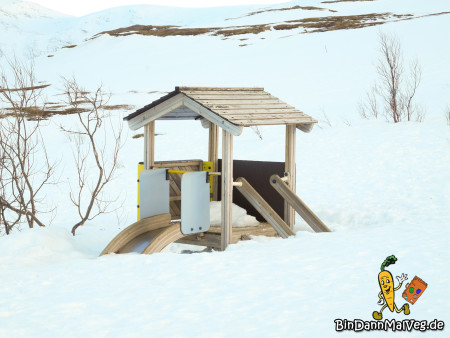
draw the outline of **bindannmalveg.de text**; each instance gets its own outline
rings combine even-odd
[[[367,321],[359,319],[350,320],[342,319],[334,319],[335,329],[337,332],[346,331],[352,331],[356,332],[367,331],[414,331],[440,331],[444,330],[445,322],[435,319],[430,322],[426,320],[421,320],[407,319],[398,321],[394,319],[390,320],[386,319],[382,321]]]

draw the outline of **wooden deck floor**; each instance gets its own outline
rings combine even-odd
[[[250,240],[252,236],[260,236],[277,237],[278,235],[274,229],[270,224],[266,223],[262,223],[258,226],[252,227],[233,227],[232,234],[232,244],[236,243],[242,240]],[[194,235],[185,237],[177,241],[177,243],[196,245],[214,248],[220,248],[220,240],[221,228],[217,226],[211,226],[209,231],[204,233]]]

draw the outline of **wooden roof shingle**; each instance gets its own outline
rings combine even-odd
[[[175,90],[124,118],[128,122],[131,129],[135,130],[156,119],[175,119],[180,120],[205,118],[236,135],[241,133],[243,127],[263,125],[279,125],[294,124],[303,131],[308,132],[317,121],[303,112],[273,96],[260,87],[176,87]]]

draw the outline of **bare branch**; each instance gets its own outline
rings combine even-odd
[[[409,69],[409,74],[405,74],[403,63],[403,57],[400,43],[398,38],[393,35],[389,35],[379,32],[380,50],[380,55],[376,69],[379,80],[366,95],[366,99],[358,105],[359,114],[364,118],[372,117],[377,118],[380,114],[380,108],[384,107],[383,114],[387,121],[397,123],[406,118],[409,121],[422,121],[424,117],[424,113],[422,109],[413,102],[422,76],[422,70],[417,60],[412,63]]]
[[[0,151],[3,164],[0,170],[1,177],[0,198],[0,221],[8,235],[14,227],[22,225],[24,219],[29,227],[33,227],[35,223],[42,227],[46,224],[40,218],[40,214],[45,213],[41,206],[44,199],[40,195],[44,186],[50,183],[55,170],[55,164],[50,163],[40,128],[40,121],[26,121],[26,112],[31,109],[41,109],[45,106],[43,98],[43,89],[47,86],[39,85],[35,78],[33,64],[25,64],[16,59],[7,59],[8,69],[0,68],[0,102],[4,109],[8,109],[6,114],[5,110],[1,111],[0,130]]]
[[[78,176],[78,191],[71,190],[69,195],[72,202],[77,209],[80,220],[72,227],[72,234],[75,235],[77,228],[89,221],[102,214],[114,211],[109,206],[118,199],[103,199],[104,188],[114,179],[114,175],[119,166],[118,155],[123,143],[122,136],[122,128],[115,130],[112,124],[110,115],[106,114],[103,108],[109,100],[110,96],[104,92],[101,85],[92,94],[83,88],[73,79],[64,79],[64,94],[66,98],[66,103],[77,109],[80,105],[89,109],[85,114],[78,110],[79,129],[70,129],[60,126],[62,130],[73,137],[74,144],[73,153]],[[109,120],[113,136],[108,139],[104,121]],[[97,175],[87,175],[88,166],[92,163],[96,169]],[[109,145],[115,145],[111,154],[107,154],[106,150]]]

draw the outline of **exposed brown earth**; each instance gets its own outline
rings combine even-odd
[[[326,3],[331,3],[348,2],[361,2],[374,1],[376,0],[332,0],[328,1],[323,1],[320,3],[328,4]]]
[[[315,10],[317,11],[321,11],[338,12],[335,10],[320,7],[310,6],[301,6],[297,5],[297,6],[282,8],[274,9],[270,9],[252,12],[246,15],[241,17],[225,19],[228,20],[234,20],[242,18],[256,15],[269,12],[289,11],[294,10],[304,10],[311,11]]]
[[[198,28],[174,26],[136,25],[98,33],[93,38],[106,34],[117,37],[136,34],[141,35],[161,37],[174,36],[192,36],[205,35],[220,36],[224,38],[240,35],[249,34],[259,34],[271,30],[285,30],[304,29],[303,33],[325,32],[328,31],[348,29],[354,29],[383,24],[387,22],[414,18],[413,14],[373,13],[368,14],[347,16],[333,16],[317,17],[286,21],[278,23],[272,23],[242,26]]]
[[[39,107],[29,107],[21,108],[19,114],[23,114],[29,121],[46,120],[55,115],[68,115],[86,112],[90,110],[86,108],[80,107],[76,108],[72,107],[68,107],[64,105],[59,105],[55,103],[47,103],[45,108]],[[127,105],[106,105],[102,107],[105,110],[131,110],[135,108],[135,106]],[[17,113],[14,108],[6,107],[0,115],[0,118],[15,116]],[[78,104],[82,104],[86,102],[78,102]]]
[[[0,92],[5,92],[5,91],[9,92],[26,91],[42,89],[50,86],[50,84],[43,84],[45,85],[41,85],[30,87],[14,88],[10,88],[4,89],[0,88]]]

